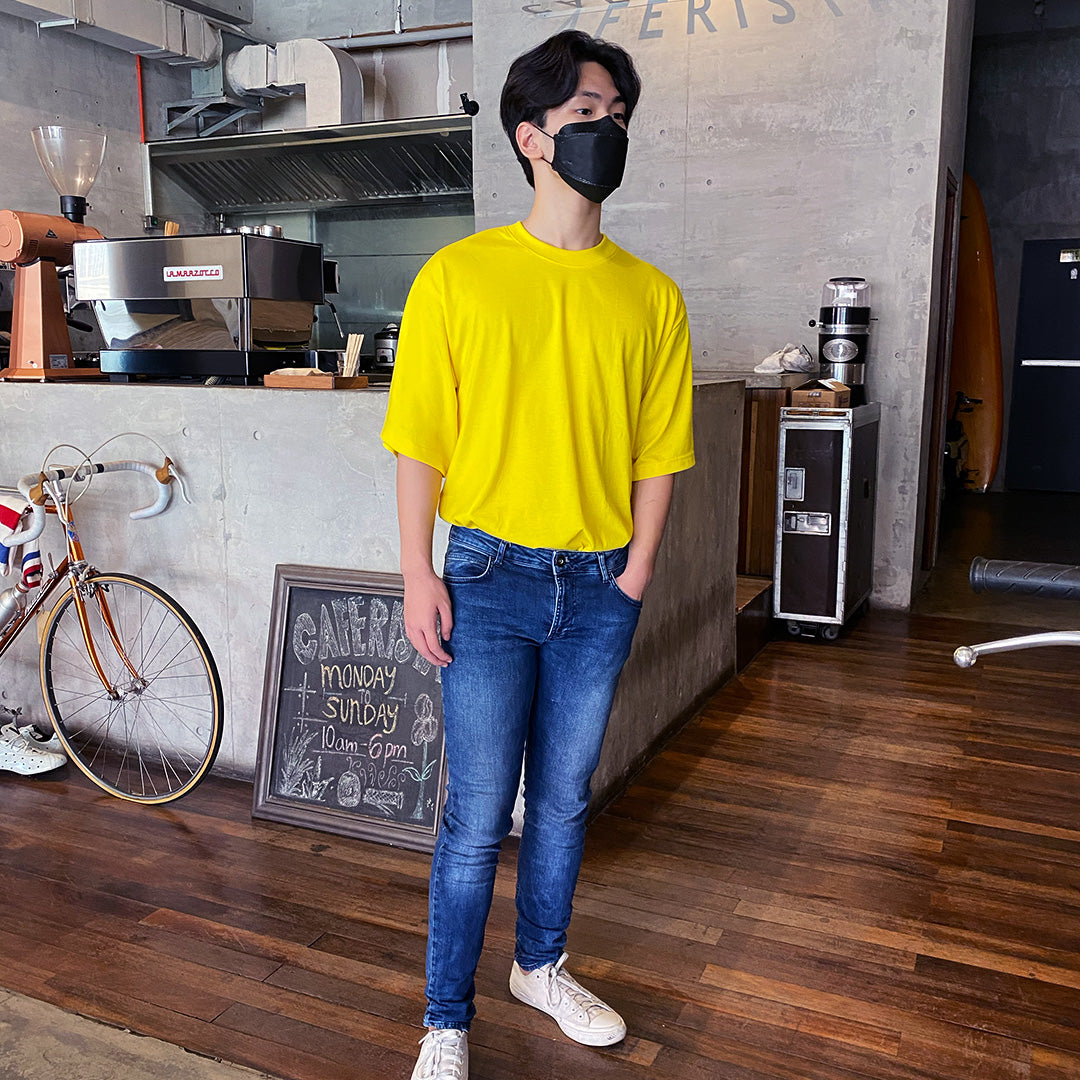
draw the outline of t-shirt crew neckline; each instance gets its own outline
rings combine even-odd
[[[523,222],[519,221],[507,227],[511,236],[529,250],[547,260],[568,267],[585,268],[598,265],[611,259],[618,250],[617,246],[603,234],[598,244],[590,248],[582,250],[568,250],[547,243],[533,236],[526,228]]]

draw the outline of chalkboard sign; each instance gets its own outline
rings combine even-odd
[[[440,670],[426,661],[409,642],[404,629],[402,578],[395,575],[279,564],[276,569],[264,689],[253,815],[323,830],[423,850],[433,850],[446,787]]]

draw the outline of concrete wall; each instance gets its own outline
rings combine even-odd
[[[632,51],[642,71],[646,91],[631,126],[631,151],[625,187],[609,201],[605,229],[614,240],[669,272],[683,286],[691,316],[697,362],[700,367],[746,370],[785,341],[817,344],[807,319],[816,316],[823,282],[837,274],[863,275],[873,283],[875,317],[867,379],[872,397],[882,403],[882,456],[876,541],[875,600],[900,607],[910,602],[918,541],[916,531],[936,237],[940,232],[941,142],[946,36],[969,20],[973,0],[825,1],[812,5],[770,0],[707,0],[588,4],[573,12],[555,0],[525,5],[516,0],[486,0],[474,7],[474,61],[480,110],[476,125],[475,197],[478,227],[507,222],[527,211],[530,195],[497,122],[498,93],[511,58],[567,25],[609,38]]]
[[[460,93],[473,91],[473,70],[471,40],[466,39],[387,48],[358,48],[349,50],[364,79],[364,120],[374,120],[460,113]]]
[[[59,214],[59,198],[39,164],[30,133],[35,126],[55,124],[107,131],[108,139],[102,171],[88,198],[92,208],[86,222],[106,234],[129,235],[142,232],[143,199],[138,98],[134,57],[61,30],[38,32],[33,22],[0,13],[0,130],[4,139],[0,160],[0,205],[7,208],[50,214]]]
[[[1004,480],[1023,241],[1080,236],[1080,178],[1076,167],[1080,138],[1080,29],[1053,34],[976,38],[973,49],[966,168],[980,188],[989,221],[998,294],[1002,343],[1006,438],[995,487],[1001,488]]]
[[[219,760],[222,770],[249,778],[254,772],[275,564],[284,563],[396,572],[399,564],[393,460],[379,441],[387,394],[377,390],[348,393],[231,387],[5,384],[0,384],[0,460],[5,484],[39,468],[50,447],[63,439],[89,452],[116,433],[138,430],[159,441],[188,476],[193,505],[176,504],[160,517],[132,523],[125,512],[150,501],[146,478],[126,473],[99,478],[76,509],[87,558],[101,569],[128,572],[151,580],[173,595],[198,623],[219,663],[225,689],[226,729]],[[734,664],[734,574],[741,423],[741,382],[698,386],[695,396],[699,464],[679,485],[654,589],[649,597],[596,782],[598,792],[613,787],[661,732],[704,691],[732,672]],[[31,633],[5,659],[0,701],[47,725],[36,672],[37,645]],[[102,457],[151,459],[156,452],[144,441],[129,437],[117,443]],[[50,526],[51,540],[41,550],[59,560],[63,552]],[[446,530],[440,526],[436,549],[441,554]]]
[[[331,38],[341,36],[380,35],[413,31],[431,27],[449,27],[470,23],[474,0],[368,0],[362,4],[342,0],[305,0],[301,3],[284,5],[278,0],[254,0],[251,31],[263,40],[273,41],[299,37]],[[478,7],[486,0],[477,0]]]
[[[174,596],[199,625],[217,659],[225,687],[226,727],[219,760],[226,772],[251,776],[254,762],[274,565],[281,562],[395,571],[398,563],[393,488],[393,459],[378,442],[386,395],[378,392],[346,394],[219,387],[0,384],[0,461],[5,463],[4,483],[37,469],[52,445],[65,440],[89,452],[114,434],[135,430],[155,438],[188,476],[193,505],[178,503],[162,516],[134,523],[126,518],[126,511],[146,503],[147,481],[127,473],[101,478],[78,504],[80,531],[89,560],[103,570],[122,570],[153,581]],[[1,700],[22,705],[33,719],[47,722],[35,683],[36,643],[27,637],[6,660]],[[112,445],[105,458],[154,458],[154,449],[142,439],[126,438]],[[63,555],[55,534],[42,551]]]

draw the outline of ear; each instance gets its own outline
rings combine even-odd
[[[515,134],[516,143],[521,153],[531,161],[544,160],[544,148],[542,144],[552,141],[545,136],[530,122],[524,121],[518,125]]]

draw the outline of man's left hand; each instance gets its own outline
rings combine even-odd
[[[645,575],[628,565],[623,574],[615,578],[614,582],[623,593],[635,600],[641,601],[651,578],[651,574]]]

